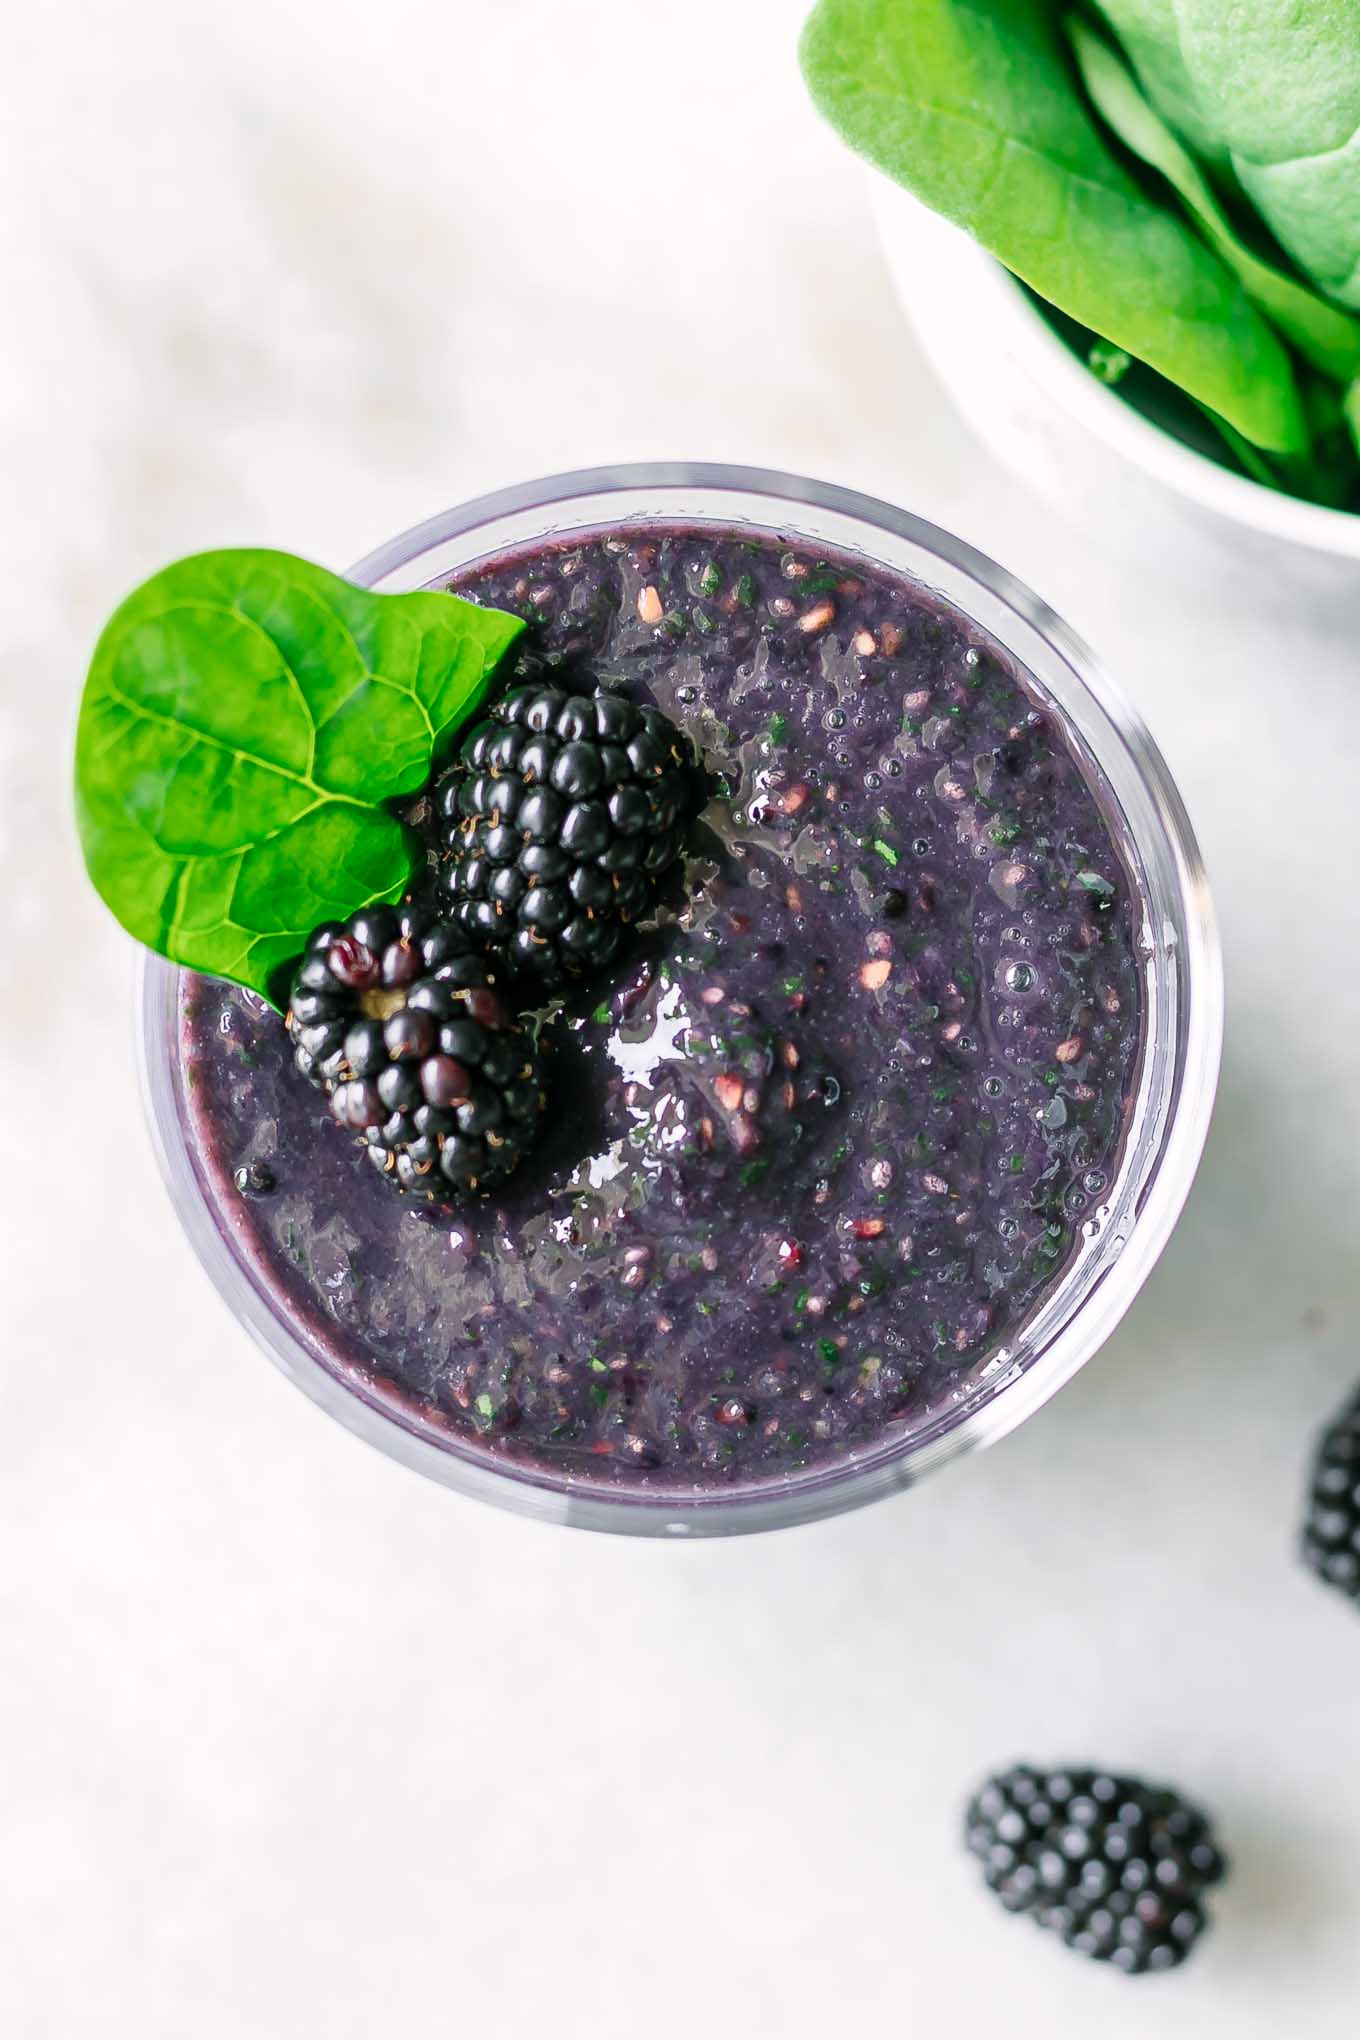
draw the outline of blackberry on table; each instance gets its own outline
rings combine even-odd
[[[1224,1877],[1226,1865],[1205,1815],[1173,1791],[1095,1769],[1042,1769],[1021,1765],[988,1778],[970,1802],[965,1819],[966,1844],[982,1863],[985,1880],[1009,1911],[1027,1913],[1039,1926],[1059,1935],[1068,1947],[1131,1975],[1166,1970],[1182,1963],[1207,1923],[1201,1895]]]
[[[294,978],[286,1020],[299,1070],[326,1095],[337,1124],[362,1136],[373,1164],[399,1189],[437,1203],[494,1188],[512,1172],[537,1137],[544,1103],[542,1074],[534,1042],[514,1020],[497,987],[495,969],[458,928],[410,906],[373,908],[314,930]]]
[[[1304,1561],[1323,1582],[1360,1604],[1360,1387],[1321,1436],[1314,1459],[1302,1541]]]
[[[663,713],[606,691],[582,696],[537,684],[511,688],[464,740],[461,756],[439,787],[439,804],[448,855],[446,875],[454,919],[482,946],[550,986],[601,968],[617,956],[629,926],[648,910],[657,884],[681,855],[688,826],[704,801],[702,774],[688,739]]]

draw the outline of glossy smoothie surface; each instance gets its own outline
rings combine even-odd
[[[1002,653],[960,616],[888,571],[768,536],[652,525],[483,563],[456,578],[456,591],[531,619],[519,672],[581,687],[596,681],[664,708],[700,746],[714,789],[685,866],[613,975],[540,1010],[550,1078],[549,1134],[509,1186],[489,1202],[445,1216],[412,1206],[383,1183],[296,1070],[279,1019],[246,992],[184,976],[181,1050],[192,1133],[207,1194],[258,1282],[336,1370],[421,1425],[540,1477],[669,1490],[775,1481],[914,1433],[976,1383],[979,1370],[1060,1275],[1084,1223],[1105,1200],[1127,1123],[1143,1025],[1135,898],[1103,805],[1060,725]],[[431,889],[443,883],[432,803],[412,812],[429,837]]]

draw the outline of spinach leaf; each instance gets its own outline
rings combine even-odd
[[[850,144],[938,212],[966,229],[1051,303],[1157,370],[1225,418],[1253,443],[1277,451],[1301,450],[1308,441],[1289,356],[1233,276],[1177,216],[1146,197],[1107,146],[1076,85],[1050,6],[1029,0],[820,0],[804,30],[801,62],[814,100]]]
[[[1271,466],[1269,458],[1237,432],[1223,417],[1201,406],[1204,417],[1220,435],[1225,445],[1244,474],[1262,486],[1276,490],[1283,488],[1284,482]]]
[[[1215,164],[1227,158],[1223,142],[1206,121],[1180,48],[1177,29],[1177,0],[1094,0],[1113,29],[1154,105],[1201,159]]]
[[[1312,444],[1307,456],[1282,457],[1281,464],[1287,478],[1286,486],[1329,507],[1360,510],[1360,466],[1357,462],[1357,448],[1346,414],[1346,390],[1333,379],[1321,375],[1304,365],[1299,374],[1301,394],[1309,421]]]
[[[129,933],[175,962],[247,985],[274,1001],[279,978],[319,922],[401,894],[419,861],[419,845],[386,804],[420,790],[444,744],[485,695],[495,667],[524,627],[520,619],[441,592],[376,595],[287,553],[230,549],[191,557],[154,575],[123,602],[98,640],[82,700],[76,740],[76,808],[86,866],[99,893]]]
[[[1344,418],[1357,454],[1360,455],[1360,379],[1351,383],[1344,394],[1342,407]]]
[[[1355,0],[1099,0],[1160,110],[1205,156],[1226,158],[1246,194],[1284,248],[1333,298],[1360,308],[1360,4]]]
[[[1065,24],[1084,84],[1093,105],[1122,142],[1165,177],[1188,207],[1225,263],[1235,271],[1248,295],[1302,355],[1322,371],[1346,382],[1360,373],[1360,324],[1338,307],[1260,259],[1242,243],[1230,225],[1202,170],[1143,96],[1134,78],[1109,43],[1078,15],[1068,15]]]

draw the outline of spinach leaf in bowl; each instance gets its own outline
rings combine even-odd
[[[1261,259],[1238,236],[1203,171],[1142,93],[1133,76],[1111,45],[1078,14],[1064,21],[1085,87],[1094,107],[1122,143],[1166,179],[1196,219],[1209,242],[1239,278],[1248,295],[1304,357],[1324,373],[1346,382],[1360,374],[1360,322],[1291,276]]]
[[[1360,308],[1360,0],[1157,0],[1099,0],[1102,11],[1118,33],[1155,105],[1204,157],[1227,160],[1243,190],[1288,254],[1332,297]]]
[[[1062,40],[1056,7],[1028,0],[820,0],[804,30],[801,60],[814,101],[849,144],[942,215],[969,231],[1013,272],[1067,314],[1162,373],[1260,447],[1283,453],[1305,450],[1310,436],[1288,353],[1232,273],[1180,218],[1148,197],[1117,159],[1082,98]]]
[[[1212,164],[1227,159],[1221,139],[1206,120],[1180,46],[1177,24],[1177,0],[1093,0],[1118,37],[1151,101],[1197,156]]]

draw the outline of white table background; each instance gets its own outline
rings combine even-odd
[[[1360,1978],[1360,1618],[1293,1565],[1290,1544],[1311,1432],[1358,1373],[1360,592],[1320,612],[1295,589],[1208,552],[1107,557],[1003,474],[931,385],[887,288],[852,164],[804,103],[793,56],[801,0],[317,0],[13,9],[0,85],[0,452],[3,456],[3,1314],[0,1428],[0,2029],[14,2040],[358,2040],[358,2036],[950,2035],[952,2040],[1260,2040],[1353,2035]],[[720,1546],[660,1547],[537,1528],[448,1496],[357,1443],[272,1372],[215,1300],[172,1221],[144,1136],[130,1058],[130,949],[83,883],[68,817],[69,738],[85,659],[103,616],[133,583],[175,555],[216,544],[275,543],[342,566],[408,522],[487,486],[571,465],[651,455],[764,461],[858,485],[923,511],[1008,562],[1095,643],[1142,705],[1183,784],[1215,874],[1228,954],[1232,1024],[1219,1114],[1191,1209],[1138,1307],[1099,1360],[1022,1434],[910,1495],[831,1525]],[[959,1803],[978,1772],[1025,1754],[1106,1761],[1181,1780],[1216,1810],[1236,1866],[1212,1935],[1184,1973],[1128,1984],[998,1912],[955,1842]]]

